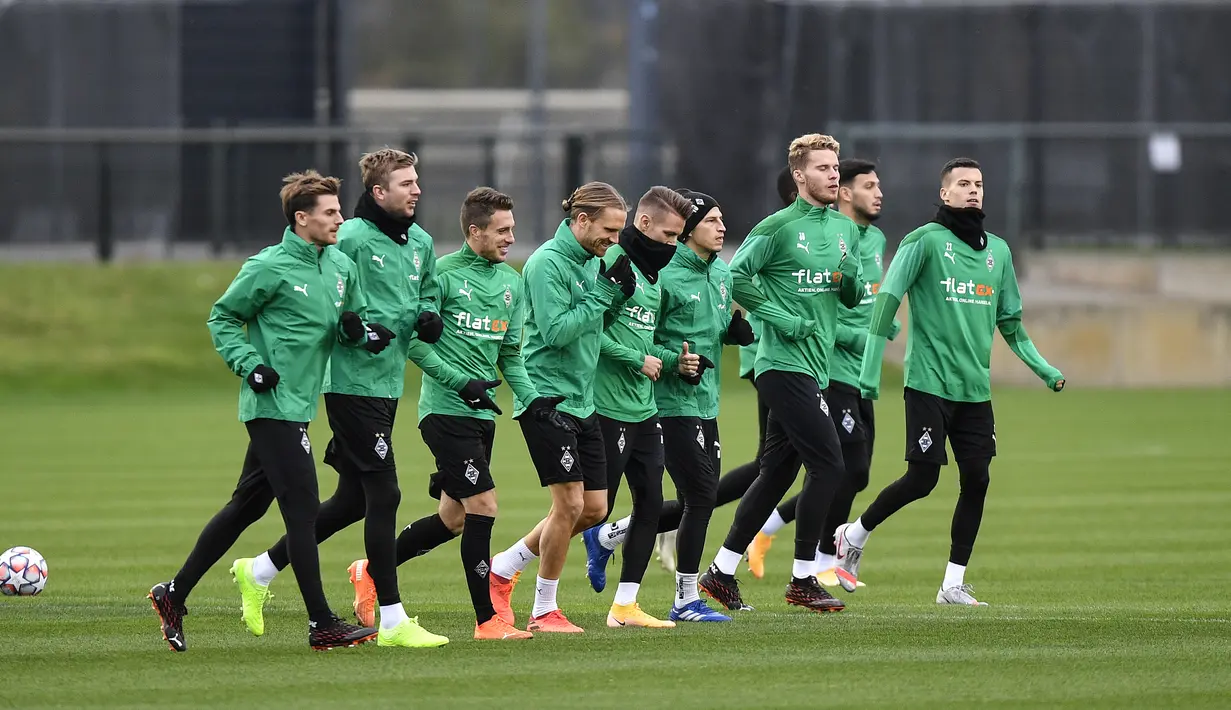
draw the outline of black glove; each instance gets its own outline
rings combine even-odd
[[[279,384],[280,378],[279,374],[274,369],[262,364],[256,366],[246,379],[248,386],[255,392],[259,394],[272,390]]]
[[[555,409],[560,403],[564,402],[566,398],[562,396],[540,396],[529,403],[526,409],[516,420],[529,413],[536,421],[545,422],[558,429],[571,434],[577,434],[578,430],[574,424]]]
[[[363,322],[359,315],[352,311],[347,311],[341,314],[339,325],[344,335],[350,342],[359,343],[365,339],[365,327]]]
[[[499,415],[503,413],[486,391],[501,385],[501,380],[488,381],[476,379],[470,379],[458,393],[467,406],[474,410],[487,409],[492,411]]]
[[[625,298],[631,298],[635,292],[636,284],[636,277],[632,269],[631,263],[627,256],[622,253],[608,270],[604,261],[600,260],[600,266],[599,275],[619,285]]]
[[[416,323],[415,331],[418,339],[423,342],[430,344],[437,342],[443,332],[444,326],[443,320],[437,313],[429,311],[424,311],[419,314]]]
[[[727,330],[727,335],[729,340],[741,346],[749,346],[754,340],[755,335],[750,323],[744,317],[743,312],[737,310],[733,315]]]
[[[715,368],[714,363],[704,355],[699,355],[699,362],[697,372],[693,375],[689,376],[685,375],[681,375],[681,379],[691,385],[696,386],[700,384],[702,375],[706,369]]]
[[[377,354],[384,350],[396,336],[393,332],[384,326],[378,323],[370,323],[366,335],[366,340],[362,347],[372,353]]]

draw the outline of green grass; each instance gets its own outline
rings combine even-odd
[[[932,602],[947,558],[949,520],[958,484],[951,466],[932,496],[902,511],[873,535],[863,569],[867,588],[845,597],[847,612],[822,617],[786,607],[780,596],[789,568],[792,528],[785,529],[770,554],[764,581],[742,574],[746,598],[758,608],[730,624],[659,631],[606,629],[603,621],[613,590],[594,595],[585,580],[583,547],[575,542],[559,593],[562,606],[587,632],[580,638],[541,637],[521,645],[471,641],[473,625],[455,541],[399,569],[403,599],[427,628],[453,638],[446,648],[419,652],[364,647],[318,655],[307,650],[305,615],[291,574],[276,579],[265,638],[252,638],[243,628],[227,568],[232,557],[259,553],[281,533],[276,512],[249,530],[189,599],[188,654],[168,652],[143,594],[176,571],[206,520],[225,502],[237,477],[246,438],[234,415],[237,384],[209,347],[204,317],[235,265],[134,267],[1,267],[10,295],[0,301],[1,476],[11,497],[0,533],[0,548],[28,544],[47,556],[52,574],[45,595],[22,599],[0,597],[0,667],[29,686],[10,686],[0,707],[336,707],[347,705],[438,707],[797,707],[816,703],[857,707],[1231,707],[1231,600],[1225,591],[1231,574],[1231,450],[1220,437],[1231,428],[1231,391],[1142,392],[1010,390],[996,391],[999,445],[984,523],[968,577],[992,606],[983,609],[939,608]],[[505,417],[498,428],[495,465],[501,507],[493,548],[510,545],[546,511],[548,496],[538,487],[517,428]],[[404,524],[434,510],[425,488],[431,461],[408,417],[395,435],[404,495],[398,521]],[[891,376],[878,409],[880,433],[870,488],[856,503],[857,511],[902,470],[902,405]],[[722,429],[727,466],[744,462],[756,449],[753,391],[727,368]],[[338,612],[350,605],[345,566],[363,551],[357,528],[341,533],[320,548],[327,595]],[[652,562],[640,598],[647,611],[666,613],[672,578]],[[704,561],[711,559],[732,518],[731,506],[715,514]],[[533,586],[525,583],[514,598],[519,619],[528,612]],[[311,430],[318,453],[329,436],[322,418]],[[319,465],[322,494],[332,491],[334,472]]]
[[[583,638],[538,638],[523,645],[476,643],[455,542],[400,568],[403,599],[427,627],[454,639],[446,648],[422,653],[369,647],[318,655],[307,650],[302,605],[290,574],[277,580],[264,638],[245,633],[226,568],[232,556],[257,554],[280,534],[276,514],[258,523],[194,592],[186,628],[191,651],[181,656],[167,651],[143,595],[150,585],[173,575],[206,519],[225,501],[238,472],[244,441],[230,391],[177,396],[150,394],[80,398],[10,397],[1,417],[9,490],[27,490],[12,503],[0,545],[30,544],[48,557],[52,575],[44,596],[0,601],[0,662],[10,676],[46,679],[22,707],[213,707],[247,701],[276,706],[327,707],[343,702],[479,708],[503,701],[517,707],[554,703],[592,707],[771,707],[845,698],[863,707],[998,705],[1049,707],[1226,707],[1231,701],[1228,527],[1231,453],[1209,434],[1231,427],[1229,393],[1089,393],[1075,389],[1058,396],[1039,391],[997,393],[1001,451],[970,576],[991,608],[939,608],[932,603],[947,554],[948,520],[957,485],[951,468],[933,496],[903,511],[874,535],[864,566],[868,588],[847,596],[847,612],[823,617],[786,608],[780,596],[789,566],[789,528],[771,552],[765,581],[744,576],[747,599],[759,609],[730,624],[653,632],[608,630],[602,623],[612,591],[596,596],[585,582],[583,548],[575,542],[561,588],[560,603],[587,632]],[[502,505],[494,544],[509,545],[545,511],[547,497],[538,487],[516,430],[505,422],[498,432],[496,472]],[[433,510],[425,491],[429,459],[412,426],[396,432],[405,496],[398,519],[404,524]],[[728,384],[723,447],[732,465],[751,456],[756,442],[749,386]],[[363,551],[360,533],[350,529],[321,546],[326,592],[339,611],[350,601],[345,566]],[[900,472],[901,401],[891,395],[879,406],[881,431],[871,487],[877,490]],[[640,599],[649,610],[664,612],[673,588],[669,576],[652,563]],[[734,512],[730,506],[716,514],[705,555],[712,556]],[[514,608],[524,618],[533,590],[523,584]],[[320,466],[322,491],[331,491],[334,474]],[[328,434],[319,426],[312,433],[319,452]]]

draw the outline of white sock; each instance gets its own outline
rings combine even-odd
[[[786,523],[776,508],[764,524],[760,532],[766,535],[775,535]]]
[[[714,563],[721,572],[728,575],[734,575],[742,558],[742,554],[737,552],[732,551],[722,546],[715,557]]]
[[[942,590],[960,586],[964,583],[964,575],[966,567],[962,565],[958,565],[951,562],[947,564],[942,586]]]
[[[674,605],[676,609],[685,607],[692,602],[700,599],[697,584],[698,574],[684,574],[676,572],[676,593]]]
[[[853,546],[861,548],[865,545],[870,533],[862,524],[861,519],[857,519],[856,521],[847,527],[845,533],[847,541]]]
[[[407,614],[401,602],[391,605],[379,607],[379,618],[380,628],[384,630],[392,629],[408,618]]]
[[[813,559],[803,560],[796,559],[793,561],[792,574],[794,578],[800,579],[812,576],[816,573],[816,561],[814,557]]]
[[[532,617],[537,618],[557,609],[556,596],[557,588],[559,580],[550,580],[538,577],[536,581],[535,599],[532,610]]]
[[[256,558],[255,557],[252,567],[252,573],[255,582],[263,586],[268,586],[279,572],[273,563],[267,551]]]
[[[505,579],[510,579],[523,570],[533,560],[538,557],[528,549],[524,537],[507,550],[494,556],[492,562],[491,572]]]
[[[816,569],[819,571],[824,571],[836,567],[836,556],[818,552],[816,559]]]
[[[636,602],[640,584],[638,583],[631,583],[619,582],[615,596],[614,603],[618,605],[626,605]]]
[[[604,524],[598,532],[598,538],[601,546],[609,550],[613,550],[624,543],[631,520],[631,515],[615,522]]]

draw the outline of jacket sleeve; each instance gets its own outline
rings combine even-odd
[[[243,378],[264,362],[251,343],[244,327],[256,318],[273,294],[277,283],[270,273],[268,263],[250,258],[243,266],[224,294],[213,305],[207,323],[214,346],[232,372]]]
[[[997,310],[997,326],[1002,336],[1016,356],[1053,390],[1063,376],[1060,371],[1054,367],[1040,354],[1028,335],[1021,321],[1022,311],[1022,302],[1011,256],[1002,274]]]
[[[620,292],[619,286],[602,277],[596,279],[594,288],[587,291],[582,301],[575,306],[571,305],[570,291],[571,279],[558,264],[550,259],[545,259],[541,262],[528,264],[524,277],[527,293],[533,305],[532,311],[535,323],[545,342],[549,347],[562,348],[572,343],[593,326],[595,319],[601,318]]]
[[[842,276],[839,286],[839,301],[847,308],[855,308],[861,304],[865,291],[866,282],[863,276],[862,259],[862,241],[858,236],[855,229],[850,228],[845,239],[849,250],[839,266],[839,270]]]
[[[771,235],[755,234],[749,236],[740,247],[731,262],[732,288],[735,300],[745,309],[755,314],[765,323],[792,339],[799,332],[803,318],[770,301],[752,279],[775,257],[775,244]]]
[[[362,269],[356,263],[348,257],[345,266],[345,281],[344,300],[342,312],[352,311],[359,315],[366,325],[368,321],[367,300],[360,274]],[[365,338],[361,338],[357,341],[348,340],[339,325],[336,336],[339,343],[349,347],[357,347],[365,343]]]
[[[437,262],[433,243],[429,240],[422,270],[419,294],[418,312],[430,311],[439,315],[439,306],[441,299],[440,283],[438,277]]]
[[[891,263],[875,302],[862,357],[860,379],[861,394],[866,398],[874,399],[878,397],[884,351],[888,337],[893,333],[894,318],[902,299],[916,280],[923,267],[926,252],[921,237],[910,240],[904,240]]]
[[[498,351],[497,364],[505,380],[518,400],[527,403],[531,402],[539,396],[527,371],[522,352],[522,342],[525,312],[524,296],[519,293],[514,299],[509,325]]]
[[[635,372],[639,372],[643,366],[646,354],[640,353],[633,349],[618,342],[604,330],[600,339],[600,355],[604,357],[623,364]]]

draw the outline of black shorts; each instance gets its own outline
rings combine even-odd
[[[381,398],[328,393],[324,395],[328,420],[333,435],[326,448],[324,462],[342,473],[359,473],[396,470],[392,434],[398,403],[397,399]]]
[[[947,438],[952,448],[956,462],[994,457],[996,453],[995,423],[991,401],[972,403],[951,401],[934,395],[907,388],[904,392],[906,424],[906,461],[946,465],[948,461],[945,444]]]
[[[607,469],[607,490],[611,492],[618,490],[622,478],[628,473],[632,485],[641,486],[643,477],[656,475],[660,482],[664,466],[663,441],[663,429],[656,415],[641,422],[625,422],[598,415],[599,426],[602,431]]]
[[[868,442],[870,446],[875,437],[874,401],[862,398],[859,389],[844,383],[832,381],[825,395],[830,411],[831,417],[836,427],[839,439],[842,444],[861,442]]]
[[[490,465],[495,433],[495,421],[470,417],[431,414],[425,417],[419,424],[422,437],[434,456],[437,470],[430,478],[429,495],[438,501],[442,491],[451,498],[459,501],[494,489],[495,485],[490,472]]]
[[[546,422],[537,420],[531,416],[523,416],[519,420],[531,459],[538,473],[541,485],[545,487],[560,483],[583,482],[585,490],[607,490],[607,472],[603,437],[596,413],[582,419],[561,411],[560,416],[572,422],[578,430],[577,435],[563,431]]]

